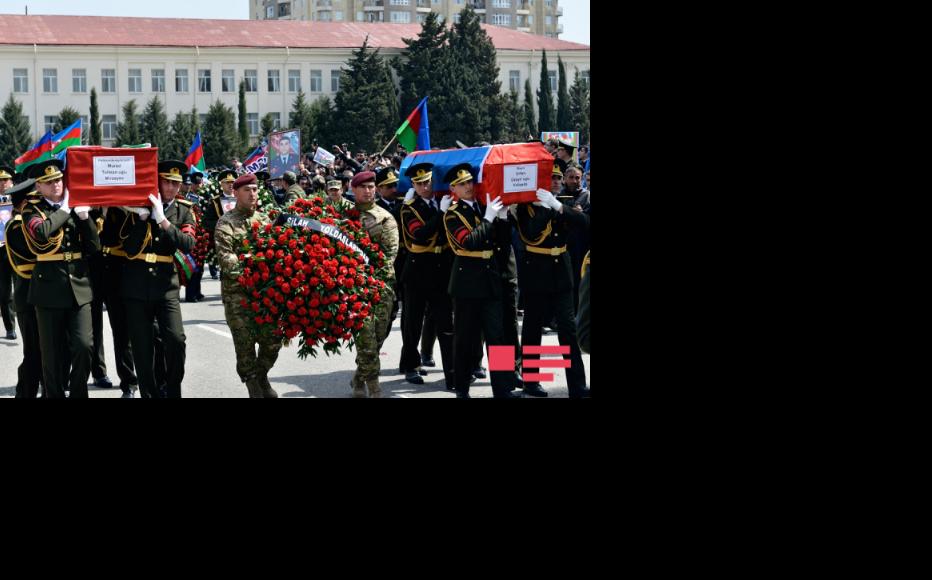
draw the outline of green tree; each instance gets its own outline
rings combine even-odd
[[[501,92],[495,46],[481,26],[480,18],[469,4],[460,14],[460,21],[454,25],[450,35],[449,45],[455,67],[456,91],[452,105],[462,112],[460,119],[462,123],[459,132],[461,141],[470,144],[480,141],[488,141],[491,137],[492,111]]]
[[[259,137],[260,141],[268,138],[269,134],[280,128],[277,126],[272,113],[267,113],[260,121],[260,133]]]
[[[236,116],[233,110],[218,100],[210,107],[202,129],[203,148],[207,167],[214,167],[227,166],[233,156],[239,156],[239,138],[236,125]]]
[[[168,144],[163,150],[163,154],[166,158],[175,159],[183,161],[194,139],[197,129],[198,114],[196,108],[189,113],[178,112],[171,124],[169,134]]]
[[[301,134],[302,155],[307,150],[314,131],[313,119],[311,113],[311,106],[307,101],[304,92],[300,90],[293,103],[291,112],[289,116],[288,124],[287,128],[300,130]]]
[[[549,72],[546,55],[546,51],[543,51],[541,66],[541,72],[540,85],[537,93],[538,101],[538,128],[540,132],[545,132],[557,130],[554,126],[556,120],[555,115],[551,85],[550,86]]]
[[[119,147],[123,145],[136,145],[142,143],[140,123],[135,100],[130,100],[122,107],[123,121],[117,125],[117,133],[115,142],[115,146]]]
[[[572,123],[571,100],[567,88],[567,82],[565,66],[561,57],[558,56],[558,76],[559,74],[558,86],[557,130],[562,131],[570,131],[574,130]]]
[[[60,111],[52,128],[53,133],[59,133],[64,129],[75,123],[81,116],[79,111],[71,107],[66,107]]]
[[[101,121],[99,109],[98,98],[96,88],[92,88],[90,96],[90,125],[89,129],[85,134],[89,133],[90,137],[88,141],[88,145],[99,146],[102,142]]]
[[[24,115],[21,103],[11,95],[0,113],[0,162],[6,165],[13,166],[15,160],[29,149],[32,144],[31,130],[28,118]]]
[[[142,115],[140,127],[140,133],[142,142],[148,142],[153,146],[163,149],[169,144],[170,130],[169,122],[164,108],[161,101],[158,96],[154,96],[148,103]],[[174,156],[168,157],[164,151],[161,158],[166,159],[179,159]]]
[[[239,87],[238,120],[238,130],[241,150],[247,148],[249,144],[249,132],[247,120],[247,111],[245,87],[245,81],[241,80]]]
[[[524,137],[527,139],[536,139],[540,136],[535,115],[534,105],[530,80],[526,78],[525,89],[525,95],[523,107],[523,118],[524,116],[523,127]]]
[[[441,62],[450,55],[446,47],[448,35],[444,20],[436,13],[432,12],[427,15],[417,39],[402,39],[407,47],[402,55],[403,59],[396,57],[392,62],[393,68],[399,72],[401,93],[399,126],[403,120],[420,102],[426,96],[430,97],[429,106],[434,107],[434,99],[445,92],[444,84],[446,80],[439,77],[437,70]]]
[[[379,49],[369,50],[367,38],[360,49],[356,50],[348,63],[348,68],[343,70],[340,83],[340,90],[336,97],[336,107],[334,132],[341,142],[354,143],[352,151],[378,152],[391,138],[398,126],[398,99],[388,66],[381,57]]]
[[[571,124],[574,129],[580,131],[580,144],[584,144],[589,142],[590,125],[589,111],[590,93],[589,85],[585,82],[577,70],[570,92]]]
[[[305,137],[302,135],[305,145],[305,151],[309,151],[310,146],[312,141],[316,140],[320,145],[327,149],[335,142],[333,131],[333,119],[334,113],[333,102],[327,97],[320,97],[311,104],[308,111],[310,118],[310,122],[313,132]]]
[[[526,138],[524,126],[523,110],[519,101],[518,91],[511,89],[508,95],[509,104],[508,111],[510,115],[507,122],[507,126],[510,137],[508,138],[513,142],[523,142]]]

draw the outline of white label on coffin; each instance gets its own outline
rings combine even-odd
[[[504,166],[504,193],[515,193],[531,191],[536,191],[537,187],[537,180],[538,166],[535,164],[527,165],[508,165]]]
[[[94,165],[94,187],[121,186],[136,186],[135,158],[131,156],[125,157],[96,157],[93,159]]]

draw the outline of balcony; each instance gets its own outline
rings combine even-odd
[[[563,16],[564,13],[563,8],[564,7],[560,6],[556,8],[555,14],[558,18],[559,17]]]
[[[523,27],[519,26],[517,29],[517,30],[522,32],[531,33],[532,31],[532,29],[528,27]]]
[[[419,13],[427,13],[431,12],[431,4],[430,0],[417,0],[417,7],[416,11]]]
[[[363,7],[365,11],[383,11],[385,2],[382,0],[366,0]]]
[[[519,2],[516,6],[516,10],[517,14],[522,15],[530,15],[531,5],[527,2]]]
[[[564,28],[562,24],[558,24],[556,28],[556,34],[561,34],[564,32]]]
[[[319,7],[332,7],[332,0],[317,0],[316,5]]]
[[[477,13],[482,14],[486,13],[486,0],[467,0],[467,4],[473,8]]]

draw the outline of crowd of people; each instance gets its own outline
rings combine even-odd
[[[555,330],[560,344],[569,348],[567,378],[570,398],[589,398],[581,352],[589,352],[589,246],[591,205],[588,148],[554,141],[544,144],[554,157],[550,190],[538,189],[536,203],[504,206],[498,198],[477,199],[475,188],[479,168],[464,164],[439,175],[425,162],[405,169],[413,187],[400,193],[398,185],[406,152],[400,145],[391,156],[369,154],[334,145],[335,161],[327,167],[314,162],[315,143],[294,172],[245,174],[239,159],[203,174],[171,159],[159,163],[159,191],[150,197],[150,207],[71,207],[63,183],[63,163],[53,160],[30,166],[25,176],[0,167],[0,194],[8,197],[14,208],[0,250],[0,300],[8,339],[15,339],[14,318],[19,324],[24,356],[19,368],[16,397],[86,397],[91,374],[97,387],[113,388],[104,360],[103,309],[111,325],[120,387],[125,398],[181,398],[186,349],[179,290],[184,284],[186,302],[203,300],[200,281],[205,272],[221,282],[221,294],[236,353],[238,373],[251,398],[277,398],[268,378],[283,342],[253,337],[241,317],[240,302],[248,297],[238,280],[242,265],[232,243],[256,223],[267,224],[269,209],[284,211],[297,200],[315,198],[357,209],[363,226],[385,252],[387,265],[377,276],[387,285],[381,306],[374,309],[357,340],[357,371],[349,385],[353,398],[381,397],[379,351],[400,312],[403,342],[397,371],[417,386],[436,364],[434,353],[438,341],[446,389],[468,399],[471,384],[490,375],[494,398],[548,397],[539,381],[523,378],[538,371],[537,354],[522,347],[540,345],[545,329]],[[514,360],[509,369],[482,367],[486,347],[510,347]],[[210,250],[186,276],[177,262],[177,254],[193,254],[203,232]],[[434,181],[441,181],[446,195],[435,196]]]

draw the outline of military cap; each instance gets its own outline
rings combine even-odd
[[[362,184],[369,182],[375,182],[376,178],[376,173],[369,171],[364,171],[357,174],[352,178],[351,183],[351,187],[356,187]]]
[[[13,179],[15,174],[15,170],[8,166],[0,166],[0,180],[4,180]]]
[[[294,185],[297,181],[297,176],[294,172],[290,171],[283,172],[282,179],[289,185]]]
[[[474,180],[475,178],[472,172],[472,166],[468,163],[463,163],[454,167],[448,171],[444,179],[444,181],[449,183],[451,186],[463,184]]]
[[[258,181],[255,174],[251,174],[247,173],[234,180],[233,187],[234,189],[238,189],[245,186],[252,185],[257,185]]]
[[[388,167],[382,169],[377,172],[376,185],[380,187],[394,184],[398,182],[399,180],[395,171],[394,167]]]
[[[405,176],[410,177],[413,183],[423,183],[432,179],[432,170],[434,165],[430,163],[419,163],[411,166],[405,171]]]
[[[568,154],[573,155],[576,147],[564,140],[558,140],[558,148],[562,148],[566,150]]]
[[[159,162],[158,167],[158,172],[160,177],[165,180],[179,183],[183,182],[187,166],[183,162],[175,160],[168,160]]]
[[[340,180],[332,179],[327,181],[326,186],[327,189],[341,189],[343,184]]]
[[[268,181],[271,177],[270,173],[266,171],[259,171],[255,173],[255,175],[258,180],[264,181]]]
[[[18,206],[28,195],[34,191],[36,183],[34,179],[27,179],[7,191],[6,194],[10,196],[14,206]]]
[[[221,183],[228,182],[235,182],[237,178],[236,172],[232,170],[223,170],[218,175],[218,179]]]
[[[552,171],[552,175],[562,177],[567,167],[567,163],[565,161],[558,159],[554,159],[553,169]]]
[[[56,159],[51,159],[46,161],[30,166],[28,170],[27,176],[34,179],[39,183],[46,183],[62,179],[63,175],[61,172],[65,164],[61,161]]]

